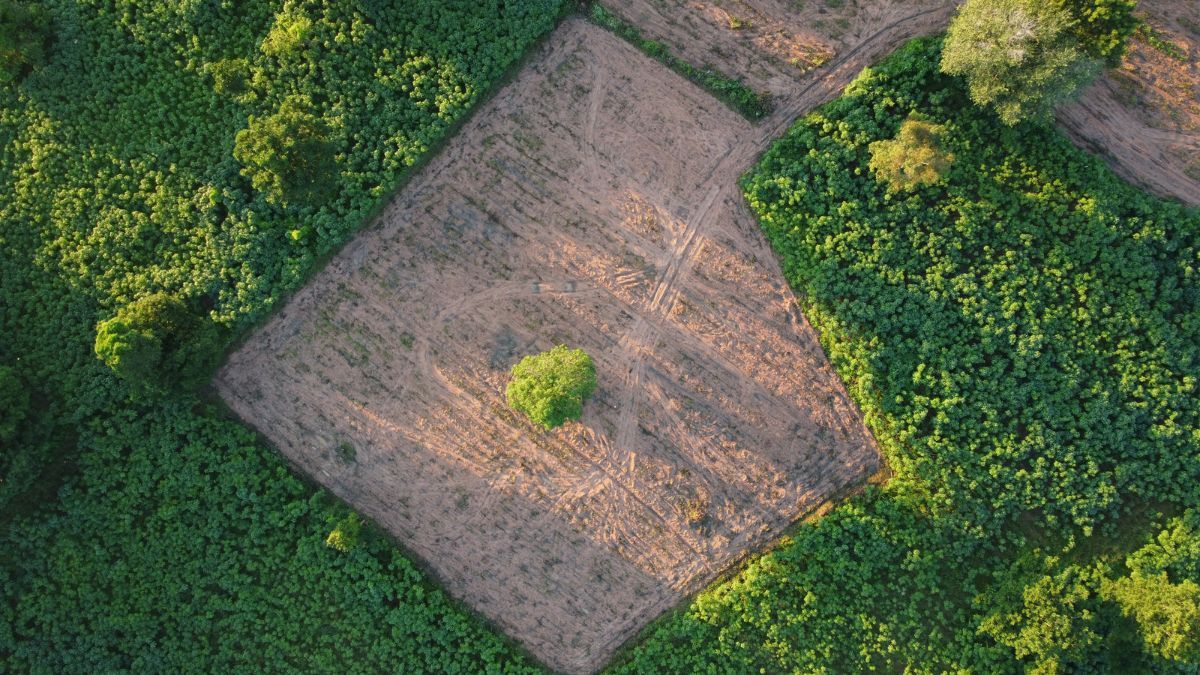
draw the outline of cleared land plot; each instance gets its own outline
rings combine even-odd
[[[603,6],[640,29],[646,37],[663,43],[676,55],[697,66],[710,66],[730,77],[739,78],[754,90],[785,98],[792,94],[805,75],[868,39],[878,30],[923,10],[944,9],[926,20],[924,28],[911,27],[913,34],[943,29],[955,4],[947,0],[772,0],[601,0]]]
[[[1143,0],[1138,8],[1164,46],[1154,48],[1143,36],[1131,40],[1125,60],[1119,68],[1109,72],[1085,92],[1081,99],[1060,112],[1059,119],[1068,133],[1084,147],[1103,156],[1118,174],[1159,194],[1200,206],[1200,3],[1193,0]]]
[[[373,228],[361,234],[228,361],[215,384],[233,409],[270,438],[295,464],[384,526],[431,566],[451,593],[469,603],[554,668],[572,672],[593,671],[642,626],[803,513],[878,468],[878,454],[782,278],[756,223],[742,204],[735,181],[784,118],[757,130],[701,91],[600,28],[569,19],[522,75],[495,97],[392,203]],[[595,359],[600,385],[581,422],[545,433],[507,410],[502,396],[509,368],[520,356],[561,343],[586,349]]]

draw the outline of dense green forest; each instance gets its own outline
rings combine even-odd
[[[178,385],[204,380],[215,355],[298,285],[318,260],[360,227],[378,203],[555,22],[564,5],[560,0],[188,2],[53,0],[36,3],[0,1],[0,188],[6,196],[0,206],[0,446],[0,671],[33,672],[293,670],[472,672],[482,667],[528,670],[528,660],[434,588],[386,539],[365,531],[357,545],[324,543],[348,512],[292,475],[274,451]]]
[[[939,39],[917,40],[857,78],[840,98],[798,122],[744,179],[744,190],[828,354],[876,436],[896,476],[814,523],[799,527],[787,541],[650,630],[648,640],[627,654],[621,671],[857,672],[871,668],[886,670],[1008,672],[1027,666],[1039,672],[1197,672],[1200,664],[1200,476],[1200,213],[1147,195],[1118,180],[1099,160],[1075,148],[1050,126],[1005,126],[992,112],[972,106],[963,82],[939,73]],[[927,169],[896,181],[895,142]],[[912,133],[912,120],[923,120],[925,134]]]

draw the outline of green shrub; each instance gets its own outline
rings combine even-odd
[[[344,553],[350,550],[358,545],[363,523],[357,514],[353,513],[340,520],[325,540],[326,545]]]
[[[1164,573],[1148,576],[1135,573],[1104,585],[1104,593],[1118,604],[1123,615],[1134,620],[1140,632],[1145,653],[1170,661],[1200,665],[1200,585],[1189,579],[1173,584]]]
[[[1073,30],[1081,47],[1093,58],[1104,60],[1111,67],[1118,65],[1126,50],[1128,41],[1143,23],[1134,15],[1138,0],[1059,0],[1074,19]]]
[[[264,54],[279,57],[291,55],[297,52],[311,36],[313,32],[313,23],[299,8],[289,3],[283,10],[277,14],[271,29],[261,44],[261,49]]]
[[[559,426],[568,420],[577,419],[581,416],[583,403],[593,392],[597,384],[595,370],[590,357],[581,349],[569,349],[562,344],[540,354],[527,356],[512,368],[511,379],[506,391],[508,403],[512,408],[529,416],[532,421],[548,429]]]
[[[243,97],[250,92],[251,69],[246,59],[238,58],[234,59],[225,59],[215,62],[209,66],[209,72],[213,80],[214,91],[218,94],[232,96],[236,98]]]

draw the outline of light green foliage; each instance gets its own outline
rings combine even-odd
[[[269,116],[258,118],[251,116],[247,127],[235,136],[234,155],[243,165],[242,174],[250,178],[254,188],[263,192],[270,203],[283,204],[316,200],[327,194],[334,181],[333,174],[336,168],[328,125],[312,112],[312,103],[298,97],[285,99],[277,111]]]
[[[14,438],[18,427],[25,419],[28,413],[30,403],[28,393],[23,382],[17,373],[12,367],[0,366],[0,442],[9,441]]]
[[[326,545],[342,552],[347,552],[358,545],[362,527],[362,522],[356,513],[351,513],[337,523],[335,527],[329,534],[325,541]]]
[[[1145,576],[1153,576],[1167,572],[1173,580],[1193,579],[1200,580],[1200,509],[1194,509],[1186,512],[1181,516],[1171,519],[1153,541],[1129,556],[1126,564],[1133,572]]]
[[[1101,161],[1080,151],[1050,127],[1026,127],[1015,133],[971,101],[959,81],[938,72],[939,40],[918,40],[863,74],[843,96],[797,122],[744,179],[743,189],[803,308],[896,474],[888,485],[842,505],[656,626],[617,669],[621,672],[1016,672],[1035,665],[1100,673],[1120,659],[1134,672],[1166,672],[1172,667],[1118,644],[1120,611],[1098,595],[1101,580],[1124,556],[1109,557],[1107,545],[1077,546],[1070,561],[1049,565],[1031,552],[1030,533],[1057,543],[1118,528],[1122,512],[1147,499],[1184,506],[1200,501],[1200,391],[1200,213],[1144,194],[1116,178]],[[956,156],[953,178],[897,195],[868,168],[870,143],[891,138],[912,110],[943,128]],[[1189,577],[1188,522],[1175,523],[1137,558]]]
[[[559,0],[292,3],[311,24],[292,53],[269,57],[259,47],[277,24],[282,3],[254,1],[45,0],[54,35],[42,66],[16,86],[0,87],[0,188],[0,363],[15,364],[38,406],[0,453],[0,668],[17,672],[439,672],[528,672],[532,668],[519,654],[438,591],[389,543],[364,533],[350,556],[325,546],[331,528],[346,512],[291,475],[273,450],[184,391],[131,398],[136,384],[118,376],[95,356],[96,326],[160,290],[184,300],[192,316],[214,327],[216,355],[300,284],[316,259],[340,245],[559,15]],[[320,203],[271,204],[243,176],[233,152],[238,131],[276,114],[293,97],[312,102],[311,115],[329,122],[338,169]],[[159,334],[161,372],[196,373],[191,342]],[[166,331],[184,339],[198,333]]]
[[[1200,585],[1190,579],[1173,584],[1165,573],[1146,575],[1135,572],[1130,576],[1106,583],[1102,590],[1104,595],[1118,604],[1123,615],[1136,621],[1143,643],[1145,653],[1170,661],[1200,665]]]
[[[49,16],[41,5],[19,0],[0,0],[0,85],[17,81],[30,68],[40,66],[44,60],[44,52],[49,30]]]
[[[584,400],[591,395],[597,385],[595,370],[590,357],[581,349],[569,349],[564,345],[559,345],[543,353],[525,357],[512,368],[510,381],[506,391],[508,403],[512,408],[528,415],[530,419],[548,429],[580,417]]]
[[[949,26],[941,59],[942,71],[949,74],[965,76],[972,100],[979,105],[992,108],[1006,124],[1013,125],[1025,120],[1048,121],[1056,106],[1071,97],[1098,72],[1098,65],[1080,48],[1071,30],[1072,16],[1056,3],[1037,0],[968,0],[959,9]]]
[[[1090,607],[1095,583],[1088,571],[1075,566],[1066,566],[1057,570],[1057,558],[1043,558],[1036,552],[1022,558],[1012,568],[1001,573],[987,593],[979,599],[979,604],[987,609],[979,627],[980,632],[1013,649],[1015,656],[1029,664],[1031,672],[1047,674],[1070,672],[1076,667],[1092,660],[1090,653],[1098,649],[1100,640],[1097,630],[1097,617]]]
[[[261,48],[263,53],[270,56],[281,57],[288,56],[296,53],[313,34],[313,22],[294,4],[290,2],[276,16],[270,31],[262,43]]]
[[[943,148],[942,137],[945,128],[911,116],[901,124],[899,132],[894,139],[875,141],[868,146],[870,157],[869,167],[881,179],[895,189],[913,189],[921,185],[936,183],[947,174],[954,160],[954,155]]]

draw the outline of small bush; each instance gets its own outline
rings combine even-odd
[[[251,74],[249,63],[246,59],[226,59],[212,63],[209,67],[209,73],[212,78],[214,90],[217,94],[241,97],[248,93]]]
[[[266,55],[279,57],[297,53],[303,45],[307,42],[313,31],[313,22],[299,10],[293,7],[289,7],[277,14],[272,28],[261,44],[261,51]]]
[[[543,353],[525,357],[511,370],[512,378],[506,392],[508,403],[512,408],[529,416],[531,420],[548,429],[556,427],[571,419],[577,419],[581,416],[583,401],[592,394],[596,386],[596,374],[591,358],[581,349],[569,349],[564,345],[559,345]]]

